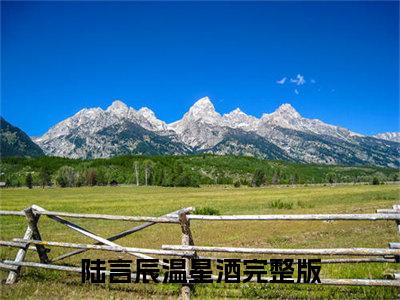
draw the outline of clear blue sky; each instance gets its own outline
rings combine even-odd
[[[146,106],[154,110],[159,118],[169,122],[178,120],[196,99],[208,95],[213,101],[218,112],[225,113],[239,106],[245,112],[259,117],[263,112],[271,112],[282,103],[289,102],[305,117],[312,117],[365,134],[399,130],[399,2],[255,2],[251,3],[229,2],[148,2],[2,2],[1,37],[1,115],[31,135],[41,135],[51,126],[85,107],[106,107],[116,98],[135,108]]]

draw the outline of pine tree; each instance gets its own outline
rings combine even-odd
[[[43,189],[45,186],[49,186],[51,183],[51,178],[49,168],[48,170],[47,166],[45,166],[41,168],[39,175],[40,179],[40,183]]]
[[[264,171],[260,169],[259,169],[257,170],[256,170],[253,176],[253,181],[252,179],[253,186],[257,186],[258,187],[262,185],[266,182],[266,176]]]
[[[30,189],[32,189],[33,185],[33,181],[32,174],[29,172],[26,176],[26,186]]]

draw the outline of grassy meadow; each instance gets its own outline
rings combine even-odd
[[[34,189],[21,188],[0,190],[0,206],[2,210],[21,210],[32,204],[36,204],[49,210],[85,213],[99,213],[121,215],[136,215],[159,216],[184,207],[213,208],[221,214],[274,214],[323,213],[371,213],[380,208],[389,208],[400,200],[400,186],[389,185],[367,185],[296,187],[279,186],[260,188],[213,186],[194,188],[138,187],[131,186]],[[216,222],[193,221],[191,225],[195,244],[210,246],[305,248],[362,247],[387,247],[387,243],[400,240],[393,221],[337,221],[333,222],[311,221],[279,222],[263,221]],[[1,285],[0,291],[2,299],[35,298],[94,298],[98,299],[155,298],[177,298],[180,285],[150,284],[81,284],[80,274],[29,268],[23,268],[21,280],[13,286]],[[305,285],[261,284],[209,284],[197,285],[194,296],[198,298],[290,298],[315,298],[356,299],[397,298],[398,288],[378,287],[345,287]],[[149,248],[159,248],[164,244],[181,244],[180,226],[176,224],[157,224],[117,241],[120,245]],[[400,269],[395,264],[383,263],[322,265],[320,278],[384,278],[384,274]],[[89,239],[43,216],[39,223],[43,240],[93,243]],[[102,236],[109,236],[138,224],[120,221],[72,219],[78,224]],[[1,241],[23,236],[26,226],[24,218],[7,216],[0,219],[0,229]],[[99,258],[103,259],[132,258],[123,254],[108,252],[90,251],[58,263],[80,266],[81,258]],[[1,247],[0,252],[1,259],[15,259],[16,249]],[[71,249],[51,247],[50,258],[55,257]],[[29,251],[27,261],[38,261],[36,252]],[[8,273],[1,271],[0,279],[4,280]],[[252,258],[263,258],[259,255]]]

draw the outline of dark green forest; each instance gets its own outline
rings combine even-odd
[[[301,164],[279,161],[264,160],[251,157],[207,155],[182,156],[123,156],[104,159],[96,159],[88,160],[53,157],[21,158],[3,158],[0,163],[0,180],[13,187],[24,186],[48,186],[55,185],[63,187],[126,184],[168,186],[190,186],[194,187],[202,185],[218,184],[233,185],[237,187],[242,185],[255,186],[283,184],[304,184],[368,182],[376,184],[389,181],[397,181],[399,177],[399,170],[387,168]]]

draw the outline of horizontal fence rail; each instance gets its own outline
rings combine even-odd
[[[0,210],[0,216],[18,216],[25,217],[25,213],[22,211],[14,211]]]
[[[104,245],[83,244],[79,243],[72,243],[49,241],[28,240],[20,239],[14,239],[15,241],[14,243],[10,242],[0,241],[0,245],[15,247],[23,247],[27,244],[39,245],[46,246],[52,246],[66,248],[84,249],[91,250],[99,250],[128,253],[131,252],[147,254],[152,254],[170,256],[193,256],[194,251],[185,251],[187,250],[177,251],[173,250],[171,251],[167,250],[149,249],[144,248],[124,247],[116,247]]]
[[[373,256],[396,255],[400,255],[400,249],[393,249],[371,248],[337,248],[315,249],[285,249],[263,248],[250,248],[228,247],[193,246],[171,245],[163,245],[162,249],[168,250],[187,251],[212,252],[229,253],[252,254],[275,254],[298,255],[346,255]]]
[[[392,242],[394,243],[389,243],[389,247],[393,249],[400,249],[400,243],[398,243]]]
[[[35,211],[38,215],[56,216],[60,217],[81,218],[87,219],[110,220],[128,221],[135,222],[143,222],[143,221],[147,222],[162,223],[179,223],[178,218],[168,217],[157,217],[135,216],[121,216],[101,214],[86,214],[70,213],[50,211]]]
[[[371,221],[382,220],[400,220],[400,211],[399,213],[381,214],[375,213],[377,214],[309,214],[287,215],[230,215],[232,216],[225,215],[221,216],[211,215],[188,215],[188,220],[196,220],[219,221],[254,221],[258,220],[263,221],[275,221],[279,220],[286,221],[302,221],[319,220],[323,221],[336,220],[367,220]]]
[[[400,211],[394,211],[394,210],[387,213],[363,214],[303,214],[281,215],[224,215],[220,216],[214,215],[189,215],[186,217],[190,220],[223,221],[276,221],[280,220],[285,221],[303,221],[318,220],[322,221],[345,220],[355,221],[358,220],[376,221],[381,220],[400,220]],[[43,211],[34,209],[35,214],[53,216],[88,219],[111,220],[115,220],[137,222],[172,223],[179,223],[178,217],[171,215],[167,217],[132,216],[111,215],[103,214],[88,214],[72,213],[52,211]],[[25,216],[24,212],[16,211],[7,211],[1,210],[0,215]]]
[[[147,255],[181,257],[185,259],[187,264],[186,271],[187,278],[191,279],[189,265],[192,258],[207,258],[215,261],[221,258],[199,256],[197,252],[215,253],[297,255],[346,256],[366,256],[354,258],[341,258],[321,260],[321,264],[350,263],[400,263],[400,242],[388,242],[388,248],[356,248],[291,249],[235,247],[195,246],[189,222],[193,220],[214,221],[370,221],[395,221],[398,230],[400,231],[400,205],[396,205],[391,209],[379,209],[376,213],[364,214],[328,214],[254,215],[197,215],[191,214],[195,209],[191,207],[185,208],[158,217],[146,216],[128,216],[101,214],[94,214],[48,211],[35,204],[22,211],[10,211],[0,210],[0,216],[12,216],[25,217],[28,223],[26,231],[23,238],[15,238],[11,241],[0,241],[0,246],[19,248],[15,260],[6,260],[0,261],[0,269],[10,270],[6,283],[15,283],[22,267],[42,268],[79,273],[83,272],[80,267],[57,265],[53,263],[90,250],[124,253],[141,258],[154,258]],[[123,246],[114,242],[119,239],[159,223],[166,223],[179,224],[182,232],[182,245],[162,245],[160,249],[151,249]],[[43,241],[39,232],[38,223],[40,216],[45,216],[93,240],[94,244],[75,243],[56,241]],[[117,221],[140,222],[144,223],[105,238],[61,217],[72,218]],[[321,284],[332,285],[386,286],[400,287],[400,273],[394,273],[391,279],[327,279],[321,278]],[[49,247],[71,248],[75,250],[51,259],[46,255],[50,251]],[[30,262],[24,261],[27,250],[35,250],[38,254],[40,262]],[[181,299],[189,299],[193,284],[183,284],[181,288]],[[169,266],[168,264],[159,259],[159,265]],[[136,274],[132,272],[132,278],[136,278]],[[104,271],[107,276],[110,271]],[[212,275],[213,280],[218,276]],[[271,280],[265,276],[264,280]],[[255,277],[249,281],[256,281]]]

